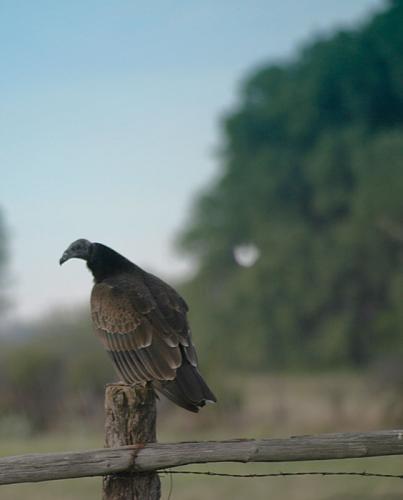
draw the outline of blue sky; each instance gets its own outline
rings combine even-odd
[[[88,298],[92,279],[81,262],[73,261],[60,270],[57,261],[64,248],[74,239],[82,237],[108,244],[149,270],[173,279],[187,272],[190,265],[174,249],[175,236],[188,218],[193,198],[219,172],[219,162],[215,153],[220,143],[219,119],[235,102],[240,82],[259,64],[290,56],[305,42],[316,34],[354,23],[383,4],[378,0],[282,0],[170,1],[56,1],[0,0],[0,206],[5,214],[10,236],[10,294],[14,302],[13,315],[27,317],[38,315],[55,306],[77,304]]]

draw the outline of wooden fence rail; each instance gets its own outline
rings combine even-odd
[[[394,455],[403,455],[403,429],[362,433],[340,433],[273,439],[198,442],[170,443],[154,443],[113,448],[106,448],[86,451],[42,454],[32,454],[0,458],[0,484],[46,481],[50,480],[108,475],[125,472],[144,472],[197,463],[226,462],[281,462],[355,458]]]

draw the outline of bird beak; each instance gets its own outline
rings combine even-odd
[[[68,260],[69,260],[70,256],[69,252],[67,251],[65,251],[59,261],[60,266],[61,265]]]

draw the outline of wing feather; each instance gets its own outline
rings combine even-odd
[[[96,333],[103,345],[110,354],[120,376],[128,383],[136,383],[154,380],[174,380],[177,368],[182,364],[182,355],[179,346],[181,337],[165,318],[152,294],[143,289],[139,295],[133,290],[104,283],[94,285],[91,300],[91,311]]]
[[[136,360],[136,362],[133,362],[133,358],[131,356],[131,351],[120,352],[119,354],[123,359],[126,366],[129,372],[137,379],[142,382],[149,380],[149,375],[147,371],[139,360]]]
[[[180,344],[187,347],[192,345],[187,317],[188,307],[184,299],[170,286],[155,276],[148,273],[146,276],[146,283],[150,291],[157,303],[165,322],[169,325],[169,331],[174,332],[176,338]],[[168,343],[168,336],[163,339]]]
[[[184,349],[185,355],[188,361],[195,367],[197,367],[198,363],[198,359],[197,356],[196,351],[193,344],[191,342],[188,346],[184,346]]]
[[[152,376],[152,379],[155,380],[174,379],[175,374],[167,377],[167,373],[164,374],[164,370],[161,369],[159,365],[153,360],[148,349],[141,349],[136,352],[137,357],[141,359],[142,362]]]
[[[108,351],[113,361],[118,373],[123,380],[127,380],[131,383],[138,382],[141,380],[132,380],[132,377],[128,371],[127,368],[122,359],[119,352],[112,351]]]

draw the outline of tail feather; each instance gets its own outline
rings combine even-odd
[[[205,382],[196,368],[186,361],[177,369],[175,380],[154,381],[155,388],[179,406],[193,412],[198,412],[200,407],[203,407],[207,401],[212,402],[217,402],[216,398]]]

